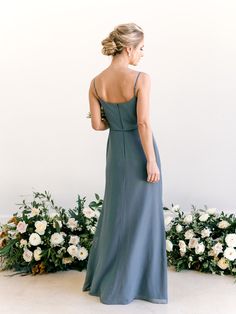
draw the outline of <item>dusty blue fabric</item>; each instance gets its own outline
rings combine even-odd
[[[91,295],[100,297],[101,302],[107,304],[128,304],[134,299],[141,299],[156,303],[168,303],[167,282],[167,263],[162,194],[162,182],[161,163],[158,149],[155,138],[152,134],[157,163],[160,170],[160,181],[153,183],[147,183],[146,158],[141,143],[137,126],[135,87],[140,71],[134,83],[134,97],[127,102],[121,103],[109,103],[99,98],[110,126],[106,150],[106,179],[103,205],[90,251],[88,261],[85,281],[82,289]]]

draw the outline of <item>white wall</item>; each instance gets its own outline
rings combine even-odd
[[[231,212],[235,210],[236,199],[235,190],[236,158],[235,121],[236,25],[235,19],[236,5],[235,1],[198,0],[140,1],[74,1],[43,0],[39,1],[9,1],[0,1],[0,152],[0,215],[9,215],[16,211],[23,198],[31,198],[34,191],[50,191],[57,205],[73,208],[78,194],[82,197],[86,196],[88,202],[92,200],[96,191],[103,199],[105,179],[105,154],[108,131],[98,132],[91,128],[90,121],[86,116],[89,110],[88,90],[91,79],[110,64],[111,59],[101,54],[101,41],[118,23],[135,22],[145,30],[145,55],[138,66],[132,68],[149,73],[152,79],[151,98],[151,119],[162,162],[164,205],[180,204],[186,211],[190,209],[192,204],[198,207],[208,206]]]

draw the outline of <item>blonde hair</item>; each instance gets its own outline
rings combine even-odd
[[[101,49],[102,54],[107,55],[115,56],[117,54],[121,53],[125,46],[132,45],[135,49],[137,46],[142,40],[144,36],[144,33],[141,27],[134,23],[123,23],[125,24],[120,24],[115,27],[113,31],[111,31],[107,37],[103,40],[102,39],[101,43],[103,46],[102,51]]]

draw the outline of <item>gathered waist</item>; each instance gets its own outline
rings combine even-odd
[[[127,131],[133,131],[138,129],[138,127],[134,127],[136,128],[128,129],[111,129],[110,127],[110,131],[122,131],[120,132]]]

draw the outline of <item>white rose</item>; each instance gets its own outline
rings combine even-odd
[[[35,228],[37,229],[34,231],[41,235],[44,235],[47,225],[47,221],[43,220],[41,221],[36,221],[35,224]]]
[[[212,249],[208,251],[208,256],[217,256],[217,255],[213,249]]]
[[[186,244],[183,240],[179,240],[179,243],[178,244],[181,252],[186,252]]]
[[[33,217],[40,214],[40,209],[38,208],[33,207],[31,210],[31,217]]]
[[[196,238],[191,238],[188,245],[189,248],[195,248],[198,243],[198,239]]]
[[[226,244],[230,247],[236,247],[236,234],[234,233],[230,233],[226,235],[225,240]]]
[[[173,250],[173,246],[172,242],[168,239],[166,239],[166,249],[169,253],[170,252]]]
[[[234,261],[236,258],[236,250],[232,247],[227,247],[224,251],[223,256],[224,254],[224,257],[231,261]]]
[[[21,248],[27,246],[27,242],[28,244],[27,240],[23,239],[21,239],[20,242],[20,246]]]
[[[183,222],[188,224],[192,222],[193,218],[192,214],[189,214],[185,216],[183,221],[185,221]]]
[[[78,236],[74,235],[70,236],[70,238],[69,243],[72,244],[76,245],[80,242],[80,238]]]
[[[78,222],[74,219],[76,218],[69,218],[67,224],[67,225],[72,231],[77,228],[78,224]]]
[[[32,260],[33,254],[29,249],[24,249],[23,255],[23,259],[27,262],[30,262]]]
[[[178,233],[182,231],[183,229],[183,227],[179,224],[176,225],[176,230]]]
[[[78,257],[78,252],[79,254],[78,247],[75,245],[71,245],[67,248],[67,252],[73,257]]]
[[[205,250],[205,245],[201,242],[199,243],[197,243],[195,247],[195,253],[198,254],[202,254]]]
[[[223,247],[222,243],[218,242],[212,247],[214,254],[215,255],[217,256],[218,254],[223,252]]]
[[[203,222],[207,220],[209,218],[209,214],[207,213],[202,214],[199,218],[199,220]]]
[[[88,256],[88,250],[84,247],[79,247],[78,254],[78,258],[79,260],[83,260],[87,258],[86,257]]]
[[[51,236],[50,240],[51,244],[51,246],[56,246],[61,245],[64,241],[63,235],[60,233],[53,233]]]
[[[230,223],[228,221],[224,220],[223,220],[218,223],[218,227],[221,229],[225,229],[230,226]]]
[[[194,237],[195,235],[194,231],[192,230],[194,229],[190,229],[188,230],[184,233],[185,239],[190,239]]]
[[[22,234],[22,233],[26,232],[26,231],[28,224],[27,225],[24,221],[20,221],[20,223],[19,221],[16,228],[18,231],[18,232]]]
[[[29,238],[29,243],[34,246],[38,246],[41,242],[41,239],[38,233],[32,233]]]
[[[90,218],[94,217],[95,215],[95,211],[93,210],[89,207],[85,208],[83,208],[82,211],[85,217]]]
[[[205,238],[210,236],[210,233],[212,233],[212,230],[211,232],[209,228],[204,228],[201,232],[202,239],[203,238]]]
[[[217,263],[217,264],[220,268],[224,270],[224,269],[228,268],[229,265],[228,262],[225,257],[222,257]]]
[[[207,213],[211,215],[215,215],[217,211],[217,208],[208,208],[206,211]]]
[[[38,246],[36,250],[34,250],[34,259],[37,261],[39,261],[41,258],[42,249],[39,247]]]

